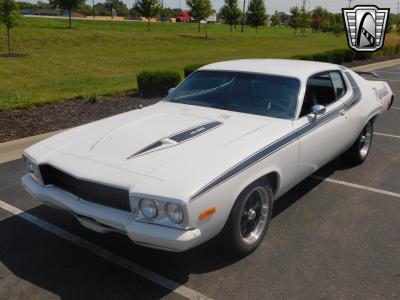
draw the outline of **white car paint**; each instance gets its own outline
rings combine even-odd
[[[38,175],[28,174],[22,178],[23,185],[33,197],[45,203],[54,205],[73,213],[83,225],[99,232],[117,231],[126,234],[136,243],[151,247],[174,251],[183,251],[205,242],[219,233],[225,224],[235,200],[243,189],[260,177],[273,173],[277,178],[274,201],[313,172],[340,154],[352,145],[367,122],[387,110],[393,93],[385,82],[368,81],[346,68],[332,64],[289,60],[229,60],[205,66],[201,70],[216,70],[249,72],[293,77],[299,79],[301,84],[296,116],[293,120],[280,119],[164,101],[142,109],[132,111],[74,128],[45,140],[25,150],[24,155],[32,160],[37,165],[50,165],[76,178],[128,190],[133,213],[86,201],[53,185],[43,185]],[[344,76],[347,87],[346,95],[328,107],[325,113],[315,121],[311,115],[299,118],[307,80],[311,75],[328,70],[339,70]],[[142,198],[177,203],[183,206],[185,218],[182,226],[165,226],[164,220],[158,224],[149,220],[135,218],[137,203]],[[192,128],[197,137],[177,143],[173,139],[178,133]],[[213,207],[217,208],[215,214],[199,221],[199,213]],[[158,148],[140,154],[139,152],[157,141],[162,141]],[[206,131],[202,126],[216,121],[218,125]],[[357,86],[362,94],[357,99]],[[350,74],[355,82],[350,81],[346,74]],[[353,100],[353,106],[343,110]]]

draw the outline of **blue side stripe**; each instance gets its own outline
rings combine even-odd
[[[299,128],[276,141],[268,145],[237,164],[213,180],[197,191],[191,196],[190,201],[192,201],[236,175],[242,172],[262,160],[283,148],[326,123],[338,117],[343,109],[348,110],[361,100],[361,93],[360,89],[355,81],[349,73],[345,72],[346,75],[353,89],[353,94],[351,98],[342,105],[330,112],[322,116],[315,121],[307,124]]]

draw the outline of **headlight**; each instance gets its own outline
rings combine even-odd
[[[178,224],[182,223],[184,217],[182,209],[178,204],[172,203],[168,203],[166,206],[166,212],[168,217],[173,223]]]
[[[31,159],[24,155],[23,158],[23,159],[25,166],[27,172],[33,174],[35,173],[35,162]]]
[[[157,217],[158,213],[158,209],[157,204],[155,201],[148,199],[141,199],[140,202],[139,207],[143,215],[147,218],[153,219]]]
[[[41,184],[42,184],[42,179],[39,168],[37,164],[34,159],[25,154],[24,153],[22,157],[25,165],[26,171],[30,174]]]

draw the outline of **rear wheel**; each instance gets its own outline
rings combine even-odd
[[[268,228],[271,219],[273,202],[272,190],[267,180],[258,180],[246,188],[239,196],[235,203],[223,232],[224,245],[229,247],[228,249],[234,256],[244,256],[249,254],[257,248],[261,242]]]
[[[369,121],[365,126],[362,131],[353,145],[346,153],[346,157],[349,162],[356,165],[363,163],[369,154],[373,136],[373,125],[372,121]]]

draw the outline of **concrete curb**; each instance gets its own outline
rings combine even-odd
[[[394,65],[400,64],[400,59],[393,59],[395,60],[391,60],[379,62],[367,65],[350,68],[354,71],[371,71],[382,68]]]
[[[62,129],[58,131],[50,132],[33,136],[28,137],[7,142],[0,143],[0,164],[21,158],[23,150],[32,145],[42,140],[54,135],[63,131]]]
[[[24,149],[44,139],[54,135],[65,130],[61,130],[42,134],[29,137],[11,141],[3,143],[0,143],[0,164],[20,158]],[[352,68],[351,69],[355,71],[370,71],[389,66],[394,65],[400,64],[400,59],[395,59],[393,60],[385,61],[371,64]]]

